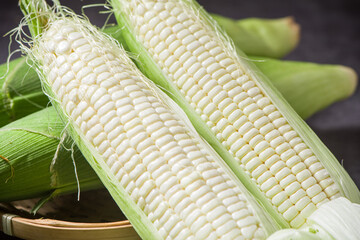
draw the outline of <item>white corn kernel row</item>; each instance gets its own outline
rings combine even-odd
[[[42,70],[57,99],[69,117],[97,150],[111,170],[111,174],[116,178],[133,200],[145,213],[164,239],[265,239],[265,233],[251,206],[235,184],[216,161],[217,156],[210,155],[203,143],[198,142],[170,108],[162,102],[155,95],[127,58],[117,56],[126,52],[117,48],[104,38],[97,38],[86,29],[68,19],[56,20],[43,35],[34,53],[35,57],[43,64]]]
[[[163,0],[128,0],[126,4],[126,10],[138,38],[171,81],[176,85],[185,98],[244,170],[289,223],[293,227],[300,227],[306,219],[320,204],[340,196],[340,189],[331,178],[328,172],[310,149],[293,129],[271,101],[262,91],[254,80],[242,70],[234,53],[227,49],[215,32],[208,26],[201,22],[196,12],[180,1],[174,0],[167,1]]]

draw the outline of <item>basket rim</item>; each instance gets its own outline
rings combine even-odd
[[[67,221],[45,218],[41,218],[31,219],[0,211],[0,220],[1,218],[0,230],[6,234],[11,236],[29,239],[45,239],[49,237],[48,233],[53,231],[54,235],[68,233],[69,238],[62,236],[59,238],[52,238],[53,240],[60,239],[74,239],[71,235],[78,233],[82,233],[86,232],[92,234],[97,233],[90,238],[88,237],[85,239],[104,239],[95,236],[102,236],[98,234],[104,234],[108,236],[115,236],[119,237],[119,234],[125,233],[128,236],[136,237],[137,234],[128,220],[117,221],[105,223],[88,223]],[[34,235],[31,234],[33,231]]]

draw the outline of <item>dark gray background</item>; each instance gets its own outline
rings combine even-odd
[[[347,65],[355,69],[360,74],[360,10],[359,1],[355,0],[265,0],[199,0],[206,10],[234,18],[258,17],[271,18],[277,18],[287,16],[294,16],[296,21],[301,25],[301,40],[297,49],[285,59]],[[360,185],[360,91],[358,87],[354,95],[345,101],[339,102],[310,118],[307,122],[342,163],[359,187]],[[0,34],[2,35],[18,25],[22,15],[17,7],[18,0],[2,0],[0,12]],[[100,8],[92,8],[84,10],[93,23],[101,27],[104,22],[106,15],[99,15]],[[62,4],[67,5],[79,13],[82,5],[101,2],[101,0],[62,0]],[[0,63],[5,62],[8,54],[8,37],[0,38]],[[1,233],[0,239],[6,239]],[[115,22],[112,17],[110,22]]]

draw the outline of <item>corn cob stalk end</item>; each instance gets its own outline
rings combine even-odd
[[[295,49],[299,42],[300,38],[300,26],[295,21],[293,17],[288,17],[277,19],[270,19],[250,18],[242,20],[235,20],[214,14],[212,16],[232,39],[235,45],[248,55],[271,57],[272,58],[280,58],[286,55],[294,49]]]
[[[345,94],[346,94],[344,98],[348,97],[354,94],[355,91],[358,84],[358,76],[354,69],[346,66],[339,66],[339,69],[343,71],[348,77],[343,79],[349,83],[343,86],[347,86]]]

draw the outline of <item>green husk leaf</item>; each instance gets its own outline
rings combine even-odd
[[[43,30],[47,23],[48,19],[43,13],[49,10],[47,5],[45,2],[41,1],[24,0],[20,0],[19,2],[19,6],[24,15],[27,16],[27,21],[29,22],[28,27],[32,36],[37,36],[41,34]]]
[[[235,46],[239,48],[248,55],[263,56],[273,58],[282,58],[296,48],[299,42],[300,28],[299,26],[292,17],[288,17],[276,19],[269,19],[251,18],[240,20],[236,20],[218,15],[213,14],[211,15],[225,31],[234,42]]]
[[[354,93],[357,85],[357,75],[353,69],[340,65],[332,65],[290,61],[284,61],[259,57],[250,57],[253,62],[269,79],[294,109],[303,119],[307,119],[314,114],[334,103],[350,96]]]
[[[64,126],[53,108],[47,108],[16,121],[0,128],[0,154],[8,159],[9,163],[0,160],[0,201],[2,202],[19,200],[29,198],[46,196],[54,191],[58,194],[63,194],[78,191],[78,186],[77,179],[79,180],[80,190],[88,190],[98,188],[102,186],[95,174],[76,147],[72,148],[73,142],[67,137],[60,142],[61,136]],[[75,172],[74,167],[73,158],[77,167],[79,171]],[[10,175],[13,167],[13,176]]]
[[[37,111],[45,107],[49,101],[42,91],[40,82],[36,72],[27,64],[25,58],[19,58],[9,62],[9,69],[6,63],[1,65],[0,66],[0,76],[5,76],[0,79],[0,127],[10,122]]]

